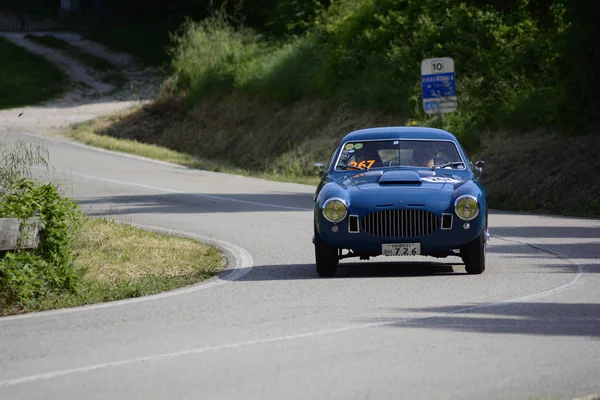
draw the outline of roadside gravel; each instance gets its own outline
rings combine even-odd
[[[45,57],[59,66],[71,80],[71,87],[63,96],[41,104],[0,111],[0,132],[22,131],[39,134],[45,134],[62,129],[71,124],[126,110],[132,107],[151,100],[159,93],[161,78],[157,71],[143,66],[130,55],[113,51],[100,44],[84,39],[76,33],[30,32],[24,33],[0,32],[0,36],[34,53]],[[28,35],[51,35],[64,40],[81,49],[110,61],[119,67],[119,71],[127,78],[128,82],[123,89],[116,91],[114,86],[103,81],[98,73],[59,50],[43,46],[24,37]]]

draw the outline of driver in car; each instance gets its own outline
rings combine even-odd
[[[413,150],[413,158],[415,165],[424,167],[428,167],[432,168],[435,164],[435,159],[437,155],[437,152],[430,143],[426,143],[421,144]]]

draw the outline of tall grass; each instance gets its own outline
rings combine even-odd
[[[47,167],[48,163],[48,150],[43,144],[21,141],[12,141],[4,140],[0,142],[0,195],[6,193],[12,185],[21,178],[31,176],[31,169],[35,166],[42,166]]]

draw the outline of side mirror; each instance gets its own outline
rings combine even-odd
[[[321,178],[325,176],[326,173],[324,168],[324,164],[320,162],[316,163],[314,165],[315,170]]]
[[[485,167],[485,162],[482,160],[480,160],[475,163],[475,169],[477,173],[481,175],[482,172],[484,167]]]

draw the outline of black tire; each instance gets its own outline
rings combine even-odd
[[[321,239],[317,232],[315,230],[315,250],[316,268],[317,272],[320,277],[330,277],[335,275],[339,261],[338,252],[337,248],[329,245],[323,241]]]
[[[486,263],[486,243],[487,221],[480,235],[471,242],[464,246],[461,252],[462,258],[465,265],[466,272],[469,274],[480,274],[485,271]]]

